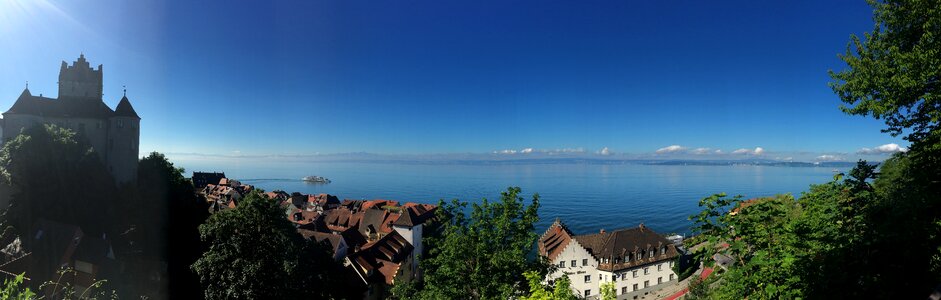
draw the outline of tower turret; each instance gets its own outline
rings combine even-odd
[[[70,67],[64,60],[60,67],[58,96],[60,100],[64,100],[72,98],[84,98],[102,100],[102,94],[103,85],[102,74],[102,65],[99,65],[97,70],[91,68],[83,53]]]
[[[126,182],[132,182],[136,179],[139,154],[140,118],[125,95],[120,101],[116,108],[113,116],[109,118],[110,127],[108,130],[108,166],[115,178],[119,183]]]

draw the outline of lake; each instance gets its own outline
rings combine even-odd
[[[520,186],[528,201],[533,193],[539,193],[541,202],[540,222],[536,229],[541,234],[557,216],[578,234],[636,226],[641,223],[661,233],[688,233],[690,224],[686,217],[699,211],[697,204],[702,197],[721,192],[748,197],[768,196],[783,193],[799,194],[808,190],[810,184],[827,182],[833,179],[834,169],[829,167],[727,166],[563,163],[479,164],[366,163],[342,162],[251,161],[243,160],[233,161],[193,160],[176,163],[190,171],[224,171],[227,176],[269,191],[278,189],[311,194],[324,193],[336,195],[341,199],[387,199],[435,204],[440,199],[459,199],[470,202],[484,199],[499,200],[500,192],[511,186]],[[328,184],[309,184],[298,179],[309,175],[325,176],[333,181]]]

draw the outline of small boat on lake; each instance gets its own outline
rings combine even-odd
[[[302,178],[302,182],[303,181],[310,183],[329,183],[332,182],[328,179],[324,177],[320,176],[307,176]]]

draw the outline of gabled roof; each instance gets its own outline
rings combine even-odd
[[[355,270],[361,274],[368,281],[380,281],[389,284],[393,284],[396,275],[400,266],[409,256],[413,250],[413,246],[409,243],[400,235],[397,232],[393,231],[377,241],[364,245],[361,250],[348,256]]]
[[[565,248],[571,241],[574,235],[558,218],[540,238],[538,245],[539,247],[539,254],[546,256],[552,262]]]
[[[318,242],[325,243],[329,245],[333,252],[333,254],[336,254],[341,244],[345,242],[342,236],[340,235],[309,230],[303,229],[298,229],[298,231],[304,238],[308,239],[312,239]]]
[[[577,242],[587,250],[600,262],[598,270],[614,271],[639,265],[672,259],[678,256],[675,246],[668,240],[642,224],[634,228],[622,229],[611,232],[602,232],[594,234],[573,236]],[[630,261],[623,260],[625,256],[632,257]],[[649,256],[650,250],[654,250],[654,256]],[[608,263],[602,263],[604,258],[608,259]],[[666,251],[661,253],[661,248]],[[643,258],[637,260],[638,256]]]
[[[125,95],[120,101],[116,107],[114,114],[115,116],[130,117],[140,119],[139,115],[136,112],[130,103],[127,97]]]
[[[33,96],[28,89],[24,90],[13,105],[3,114],[24,114],[48,117],[75,117],[98,118],[108,118],[114,116],[115,112],[108,107],[105,103],[98,99],[90,99],[63,97],[57,99],[39,96]]]

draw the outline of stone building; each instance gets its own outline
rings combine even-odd
[[[52,98],[32,95],[27,86],[12,106],[2,114],[2,139],[4,143],[19,134],[23,129],[42,124],[53,124],[76,131],[80,136],[84,137],[95,150],[118,183],[132,182],[136,179],[139,154],[140,119],[125,94],[113,111],[103,101],[103,73],[101,64],[96,69],[92,69],[82,54],[70,67],[64,60],[60,68],[58,86],[58,98]]]

